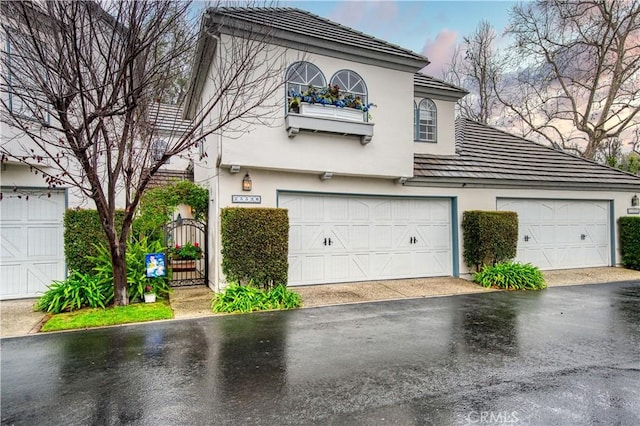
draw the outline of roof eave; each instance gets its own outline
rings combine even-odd
[[[191,70],[190,81],[189,87],[186,94],[182,117],[189,120],[193,120],[197,112],[198,99],[204,87],[204,85],[215,51],[217,40],[207,32],[205,26],[210,16],[205,14],[200,31],[200,35],[194,56],[194,63]]]
[[[431,88],[419,85],[414,85],[414,93],[416,97],[431,97],[433,98],[457,102],[460,99],[467,95],[469,92],[465,91],[461,91],[444,89]]]
[[[559,189],[564,190],[568,189],[590,191],[609,191],[614,190],[626,192],[636,192],[640,191],[640,184],[610,183],[574,182],[566,182],[519,180],[508,180],[456,177],[414,177],[409,179],[405,183],[406,186],[452,187],[475,188],[501,188],[508,189],[510,188],[521,189],[525,188],[530,189]]]

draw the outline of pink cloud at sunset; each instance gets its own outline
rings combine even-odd
[[[441,78],[443,71],[450,62],[457,43],[458,32],[446,29],[442,29],[437,35],[434,40],[428,39],[425,44],[422,50],[422,54],[426,56],[431,62],[425,69],[428,74],[438,78]]]

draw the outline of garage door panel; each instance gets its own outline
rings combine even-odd
[[[394,227],[390,224],[388,225],[377,225],[373,227],[374,231],[372,238],[372,246],[375,250],[386,249],[391,249],[394,245]]]
[[[556,269],[580,267],[608,266],[610,262],[610,244],[609,201],[573,200],[531,200],[499,199],[497,205],[498,209],[518,212],[519,221],[519,234],[516,260],[531,263],[543,269]],[[526,242],[524,236],[530,237]]]
[[[28,255],[31,257],[55,257],[60,255],[60,250],[62,247],[62,242],[63,234],[60,227],[52,226],[48,226],[44,227],[30,227],[27,232],[28,248]]]

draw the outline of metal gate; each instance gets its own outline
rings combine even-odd
[[[208,255],[207,232],[207,223],[193,219],[183,219],[178,215],[178,219],[167,224],[165,228],[165,239],[168,250],[169,267],[171,271],[170,283],[171,287],[202,285],[207,285],[208,281]],[[200,250],[200,257],[195,259],[184,259],[179,256],[179,252],[186,247],[191,248],[191,252]]]

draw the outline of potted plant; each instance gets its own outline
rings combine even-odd
[[[305,92],[300,93],[295,90],[291,90],[289,94],[289,110],[292,112],[311,115],[315,115],[338,118],[357,121],[363,121],[363,113],[368,113],[371,107],[376,106],[372,103],[365,104],[359,96],[341,91],[337,85],[318,88],[310,85]],[[327,106],[331,106],[331,109],[321,109]]]
[[[156,302],[156,295],[151,285],[146,285],[145,288],[144,295],[143,293],[145,303],[152,303]]]
[[[198,242],[190,243],[192,242],[188,242],[182,246],[178,244],[167,249],[168,254],[172,267],[174,271],[187,270],[195,270],[195,261],[202,258],[202,249]]]

